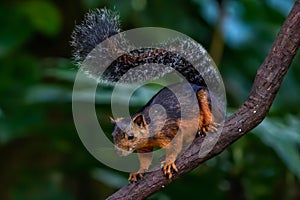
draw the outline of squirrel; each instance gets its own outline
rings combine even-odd
[[[181,74],[189,83],[176,83],[163,88],[139,111],[128,118],[110,118],[111,123],[115,125],[112,135],[117,154],[124,156],[128,155],[133,152],[137,152],[140,163],[140,167],[138,171],[129,175],[129,181],[134,182],[141,178],[151,165],[153,149],[157,147],[164,148],[166,153],[165,160],[162,164],[163,172],[168,179],[172,178],[174,172],[179,172],[174,162],[182,149],[184,141],[191,141],[196,137],[201,135],[205,136],[209,131],[216,131],[219,124],[215,122],[211,106],[211,96],[207,86],[201,74],[185,59],[177,53],[159,48],[140,48],[125,53],[113,61],[105,70],[99,79],[111,82],[116,82],[120,80],[123,75],[131,69],[144,64],[161,64],[172,68]],[[72,34],[71,46],[74,48],[74,59],[79,65],[98,44],[116,34],[120,33],[119,15],[115,12],[104,8],[91,11],[86,15],[82,24],[76,26]],[[187,107],[188,116],[182,117],[181,109]],[[174,91],[180,94],[180,101]],[[191,99],[191,96],[196,97],[196,101]],[[155,116],[151,116],[153,112]]]

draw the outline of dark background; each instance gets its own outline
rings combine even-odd
[[[103,199],[125,184],[128,174],[113,170],[97,161],[85,148],[77,135],[72,116],[72,87],[77,68],[71,61],[70,35],[74,27],[75,21],[80,22],[87,11],[93,8],[114,8],[120,13],[123,30],[140,27],[149,26],[170,28],[188,35],[203,45],[211,54],[219,68],[226,88],[229,114],[239,107],[246,99],[258,68],[263,61],[292,5],[293,0],[224,0],[221,7],[215,0],[109,0],[64,0],[5,0],[0,2],[0,199],[32,200],[89,199]],[[298,53],[282,85],[269,114],[262,124],[237,142],[220,155],[208,161],[150,198],[163,200],[188,198],[195,199],[300,199],[300,118],[300,78],[300,58]],[[106,131],[110,132],[112,128],[107,119],[111,112],[110,102],[104,97],[98,101],[96,107],[100,114],[99,118]],[[141,95],[140,103],[148,101]],[[143,104],[131,105],[138,108]]]

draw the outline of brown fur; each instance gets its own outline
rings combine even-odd
[[[192,105],[191,111],[191,117],[187,117],[186,119],[182,119],[177,116],[178,109],[180,109],[178,102],[168,98],[163,101],[166,110],[167,108],[167,119],[161,119],[163,116],[158,114],[153,122],[149,123],[148,114],[150,107],[161,101],[160,96],[158,95],[152,98],[152,100],[139,112],[132,117],[132,119],[121,118],[114,120],[112,120],[116,125],[113,136],[117,152],[121,155],[127,155],[137,150],[140,163],[140,169],[135,173],[131,173],[129,179],[131,181],[137,181],[150,166],[152,158],[152,152],[155,147],[160,147],[165,149],[166,153],[166,160],[162,163],[164,173],[168,178],[172,178],[172,171],[178,172],[176,165],[174,163],[184,144],[192,141],[198,133],[204,135],[209,131],[215,131],[217,125],[213,120],[213,115],[210,108],[210,99],[208,91],[204,88],[200,88],[196,93],[197,101],[198,105]],[[163,89],[159,93],[163,94],[162,96],[171,95]],[[196,116],[192,112],[200,108],[200,115]],[[170,109],[175,109],[175,111],[170,111]],[[191,102],[185,102],[188,104]]]

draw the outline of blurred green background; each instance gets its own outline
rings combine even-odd
[[[195,39],[209,51],[220,69],[226,89],[228,104],[228,113],[234,112],[246,99],[258,68],[267,54],[282,24],[293,4],[293,0],[225,0],[221,1],[211,0],[101,0],[2,0],[0,4],[0,200],[41,200],[103,199],[127,183],[128,173],[121,173],[103,165],[87,152],[77,135],[72,117],[71,100],[73,82],[77,69],[71,61],[70,35],[74,27],[75,21],[80,22],[88,9],[105,7],[114,8],[120,12],[123,30],[146,26],[164,27],[179,31]],[[282,85],[268,116],[261,125],[235,143],[222,154],[203,164],[148,199],[188,199],[300,199],[300,82],[300,57],[298,53]],[[107,95],[97,100],[96,108],[99,113],[99,119],[106,132],[111,132],[112,128],[107,119],[111,112]],[[133,107],[140,107],[150,99],[140,94],[139,101]],[[99,86],[107,91],[112,88]]]

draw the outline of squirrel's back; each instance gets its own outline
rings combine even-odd
[[[184,118],[188,119],[195,118],[199,115],[199,103],[196,95],[199,90],[203,89],[207,90],[206,86],[200,86],[195,84],[183,83],[176,83],[178,84],[173,84],[163,88],[154,96],[152,98],[138,113],[142,113],[145,117],[147,124],[150,124],[151,120],[149,114],[150,113],[155,114],[159,116],[163,116],[169,120],[178,120]]]

